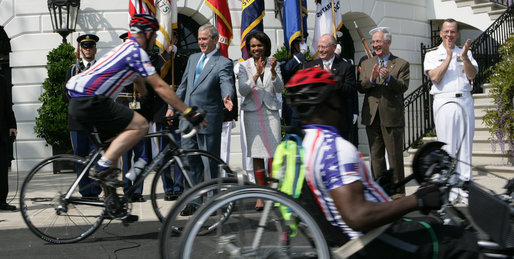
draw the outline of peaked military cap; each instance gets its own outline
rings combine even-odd
[[[122,40],[125,41],[127,38],[128,40],[128,32],[126,32],[122,34],[118,37]]]
[[[77,42],[79,42],[82,48],[96,47],[96,42],[100,41],[99,40],[99,37],[93,34],[82,34],[84,35],[80,35],[77,39]]]

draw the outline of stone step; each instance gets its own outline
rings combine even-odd
[[[489,16],[491,20],[495,20],[499,18],[505,11],[504,9],[501,9],[497,10],[493,10],[489,12],[488,13]]]
[[[474,4],[476,2],[473,0],[454,0],[458,8],[470,6]]]
[[[494,107],[495,105],[494,99],[489,95],[487,94],[473,94],[473,97],[475,106],[478,105],[482,107],[485,106],[489,106]]]
[[[494,10],[502,10],[502,8],[503,7],[495,3],[487,2],[489,3],[476,3],[471,6],[472,9],[475,14],[484,13],[488,13]],[[504,11],[506,9],[504,8],[503,8]]]

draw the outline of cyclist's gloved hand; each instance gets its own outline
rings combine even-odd
[[[422,186],[413,194],[416,196],[418,203],[418,209],[422,212],[426,214],[431,210],[437,210],[441,208],[442,204],[441,197],[441,193],[438,186],[433,184]]]
[[[192,106],[194,107],[187,108],[185,112],[183,114],[188,121],[194,126],[196,126],[203,122],[206,114],[205,111],[198,111],[198,109],[196,106]]]

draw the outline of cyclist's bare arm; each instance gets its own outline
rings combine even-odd
[[[174,107],[178,112],[183,113],[187,109],[187,105],[184,104],[178,97],[168,84],[160,78],[158,74],[154,74],[145,78],[146,82],[151,85],[157,94],[167,103]]]
[[[330,193],[338,210],[346,224],[356,231],[363,231],[372,229],[386,224],[400,218],[407,213],[412,211],[417,210],[417,200],[416,196],[412,195],[389,202],[375,202],[367,201],[364,196],[364,188],[361,182],[357,181],[337,188],[330,191]]]

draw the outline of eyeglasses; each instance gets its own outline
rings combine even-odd
[[[384,40],[373,40],[372,39],[371,44],[376,44],[374,43],[379,44],[385,43],[384,42]]]

